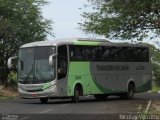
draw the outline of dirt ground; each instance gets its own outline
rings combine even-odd
[[[5,97],[17,97],[18,95],[17,90],[10,88],[6,88],[2,86],[0,86],[0,98]]]
[[[149,110],[149,113],[154,114],[160,114],[160,101],[158,100],[153,100],[151,104],[151,106]]]

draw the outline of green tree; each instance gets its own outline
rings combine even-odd
[[[160,49],[155,48],[153,45],[150,45],[148,44],[146,45],[150,47],[150,52],[152,63],[152,78],[154,82],[155,85],[160,86]]]
[[[108,38],[111,38],[125,40],[123,39],[134,40],[132,39],[142,40],[149,35],[153,35],[149,37],[157,37],[160,33],[160,1],[158,0],[88,0],[91,5],[93,9],[93,12],[84,12],[82,15],[85,19],[84,23],[80,23],[80,25],[81,29],[85,31],[85,32],[99,34],[97,35],[102,35]]]
[[[48,33],[49,34],[53,35],[51,31],[52,30],[51,25],[51,21],[49,20],[44,19],[41,13],[41,7],[48,3],[45,0],[0,0],[0,81],[1,83],[5,83],[7,79],[8,73],[9,75],[9,70],[7,67],[7,62],[8,58],[16,54],[18,50],[18,49],[21,45],[29,42],[45,40],[45,39]]]

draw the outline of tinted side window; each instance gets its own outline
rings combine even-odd
[[[129,50],[128,52],[129,48],[127,47],[120,47],[110,46],[112,47],[106,46],[102,46],[102,54],[101,61],[116,62],[128,62],[129,60]]]
[[[71,45],[69,46],[70,52],[70,60],[73,61],[99,61],[101,56],[100,55],[101,51],[100,53],[100,48],[97,46],[89,46],[75,45],[77,46],[73,45]]]
[[[131,48],[130,52],[131,50],[131,54],[132,62],[148,62],[149,60],[149,49],[145,47],[135,47]]]
[[[115,62],[148,62],[149,60],[149,52],[148,48],[144,47],[135,47],[111,46],[84,46],[76,45],[78,46],[71,45],[70,48],[70,60],[73,61],[98,61]]]

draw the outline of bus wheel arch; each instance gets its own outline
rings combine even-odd
[[[127,94],[127,98],[130,99],[132,99],[134,97],[135,89],[135,85],[134,81],[130,81],[128,84]]]
[[[135,85],[134,81],[129,81],[127,87],[127,92],[120,95],[121,98],[126,99],[132,99],[134,97],[135,89]]]
[[[135,90],[135,86],[136,88],[135,83],[132,79],[132,81],[129,81],[128,85],[127,90],[129,89],[129,85],[133,85],[134,86],[134,90]],[[134,92],[135,92],[136,91],[134,91]]]
[[[83,96],[83,88],[81,83],[76,83],[78,84],[75,84],[74,90],[74,94],[71,98],[74,103],[78,103],[79,101],[79,96]]]

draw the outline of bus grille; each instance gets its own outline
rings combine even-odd
[[[44,90],[42,89],[38,89],[36,90],[27,90],[25,91],[32,92],[40,92]]]

